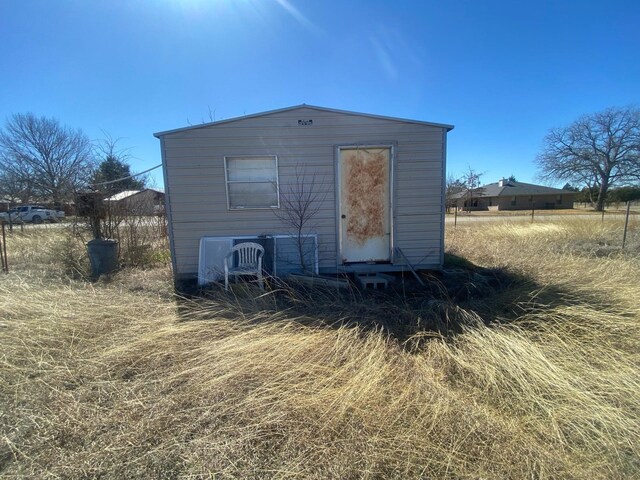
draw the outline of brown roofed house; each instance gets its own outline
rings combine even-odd
[[[462,192],[454,196],[455,202],[458,210],[470,211],[495,210],[565,209],[573,208],[575,192],[505,179],[501,179],[497,182],[485,185],[471,192]]]

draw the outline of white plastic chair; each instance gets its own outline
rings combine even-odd
[[[264,247],[259,244],[252,242],[244,242],[234,246],[224,259],[225,285],[225,289],[229,290],[229,276],[256,275],[260,289],[264,290],[264,284],[262,272],[262,260],[264,253]],[[237,252],[238,258],[238,262],[237,266],[233,266],[234,262],[234,256]]]

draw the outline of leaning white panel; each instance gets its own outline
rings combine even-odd
[[[199,252],[198,275],[198,285],[201,286],[211,282],[219,281],[224,278],[224,259],[233,246],[233,237],[202,237],[200,240]]]

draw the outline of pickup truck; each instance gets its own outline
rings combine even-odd
[[[37,205],[23,205],[21,206],[12,208],[7,212],[0,213],[0,221],[15,223],[23,223],[30,222],[36,224],[42,224],[44,221],[57,222],[64,219],[65,215],[64,211],[49,209],[43,206]]]

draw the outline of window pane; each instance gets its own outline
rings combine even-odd
[[[278,203],[277,190],[276,184],[272,182],[266,183],[245,183],[240,182],[236,183],[229,183],[228,186],[230,208],[260,208],[277,207]]]
[[[277,177],[276,161],[274,157],[227,157],[227,175],[228,181],[254,181],[275,182]]]
[[[257,157],[247,157],[235,156],[226,158],[229,204],[229,208],[266,208],[278,206],[277,184],[278,176],[276,158],[271,156]]]

